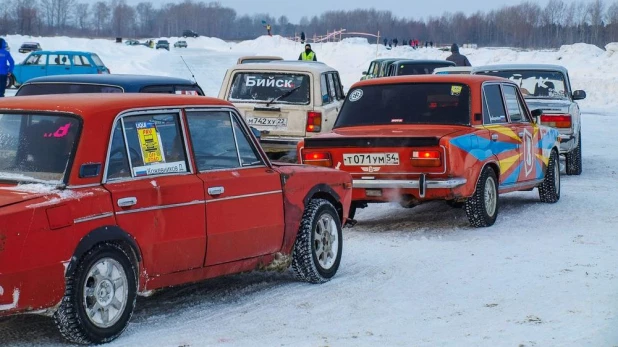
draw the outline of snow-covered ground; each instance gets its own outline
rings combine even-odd
[[[562,64],[569,68],[574,88],[586,90],[589,98],[582,103],[584,173],[580,176],[563,176],[561,200],[556,204],[541,204],[536,191],[502,195],[499,219],[493,227],[482,229],[469,228],[465,212],[442,203],[431,203],[407,210],[395,205],[372,205],[357,214],[358,225],[344,231],[344,254],[339,273],[331,282],[319,286],[295,282],[289,273],[257,273],[238,275],[162,291],[149,298],[140,298],[128,331],[110,346],[546,346],[610,346],[618,344],[618,212],[618,153],[615,149],[617,127],[618,55],[614,56],[614,44],[604,50],[581,43],[554,51],[520,52],[508,49],[463,50],[474,65],[509,62]],[[240,55],[269,54],[295,59],[302,47],[274,36],[233,44],[210,38],[187,39],[190,48],[168,52],[120,45],[104,40],[7,37],[14,52],[23,40],[39,40],[45,49],[79,49],[97,52],[114,73],[139,73],[191,77],[178,55],[183,55],[208,95],[216,95],[225,71]],[[352,39],[344,42],[313,45],[319,59],[339,70],[347,87],[354,83],[376,55],[376,46]],[[0,320],[0,346],[43,346],[64,344],[49,318],[34,316],[17,316]],[[447,54],[435,49],[412,50],[406,47],[389,51],[378,47],[380,57],[444,58]]]

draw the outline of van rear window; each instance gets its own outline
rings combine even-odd
[[[228,100],[234,102],[255,102],[264,103],[269,102],[281,104],[297,104],[306,105],[310,103],[310,87],[309,76],[304,74],[296,74],[261,72],[244,72],[235,74],[232,83]]]

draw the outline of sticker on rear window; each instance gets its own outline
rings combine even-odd
[[[451,87],[451,95],[454,96],[458,96],[460,95],[462,90],[462,86],[458,86],[454,85],[452,86]]]
[[[354,102],[359,100],[361,99],[363,95],[363,91],[361,89],[357,89],[350,93],[349,100],[350,102]]]
[[[392,118],[391,123],[402,123],[403,121],[403,119],[393,119]]]

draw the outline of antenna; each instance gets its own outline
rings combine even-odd
[[[198,83],[192,71],[184,59],[182,55],[180,57],[190,73],[191,73],[193,79],[196,84],[198,84]]]

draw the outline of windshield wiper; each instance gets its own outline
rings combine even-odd
[[[302,86],[298,86],[286,92],[281,95],[271,99],[271,100],[266,103],[266,105],[267,107],[274,102],[286,97],[290,95],[301,87]]]

